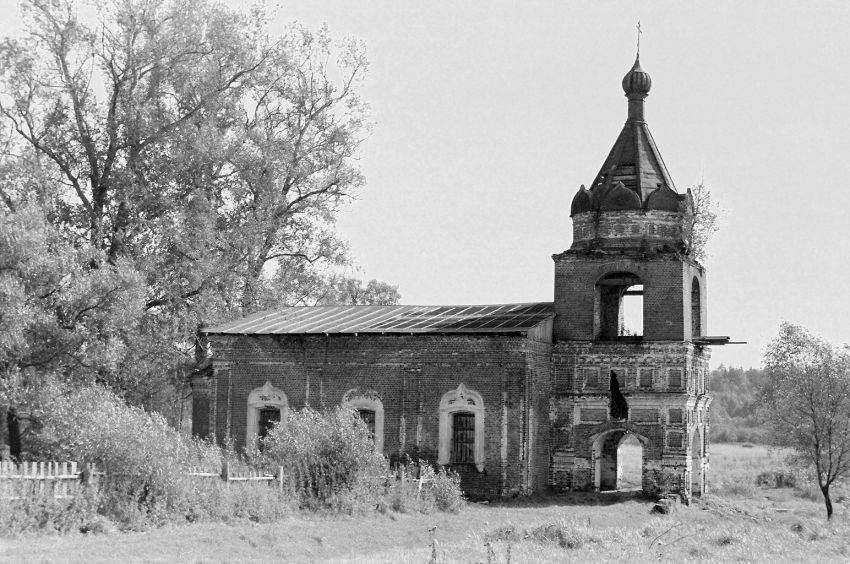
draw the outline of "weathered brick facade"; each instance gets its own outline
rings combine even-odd
[[[453,415],[464,414],[464,428],[474,432],[474,459],[458,465],[466,492],[487,496],[524,494],[545,489],[613,489],[619,487],[618,450],[626,436],[636,437],[642,447],[642,487],[645,492],[673,491],[685,498],[704,492],[708,445],[708,343],[717,338],[705,337],[707,324],[706,276],[703,267],[689,257],[688,230],[693,208],[690,194],[678,195],[643,119],[643,103],[652,82],[637,62],[622,83],[629,101],[628,120],[590,190],[582,186],[572,202],[573,242],[569,249],[555,256],[554,303],[493,306],[354,308],[290,308],[273,315],[261,315],[208,330],[213,359],[207,372],[200,372],[194,379],[194,432],[243,446],[257,434],[261,409],[325,408],[345,403],[373,411],[377,444],[390,459],[421,458],[451,465]],[[642,334],[631,334],[624,329],[624,298],[642,296]]]
[[[526,493],[544,486],[548,467],[549,395],[551,345],[526,336],[498,335],[334,335],[294,336],[209,336],[213,352],[213,382],[209,386],[204,378],[196,382],[199,390],[208,385],[209,403],[214,408],[206,410],[209,432],[221,440],[230,436],[238,447],[244,447],[248,393],[268,382],[285,393],[290,410],[308,406],[320,409],[341,404],[344,395],[352,390],[375,394],[383,404],[383,450],[387,457],[438,460],[440,400],[461,384],[482,396],[484,411],[485,460],[482,469],[460,466],[464,489],[478,495],[499,496]],[[196,415],[203,418],[205,410],[199,406]]]

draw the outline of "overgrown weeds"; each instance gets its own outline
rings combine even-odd
[[[377,510],[407,512],[457,511],[464,503],[458,475],[422,462],[392,471],[386,458],[375,451],[369,430],[355,412],[340,407],[323,413],[308,409],[293,413],[285,423],[272,430],[262,445],[254,445],[245,455],[181,435],[160,416],[129,406],[107,389],[96,386],[73,391],[56,388],[52,400],[44,405],[39,418],[44,421],[38,453],[45,458],[77,460],[96,465],[105,472],[71,499],[56,499],[33,490],[20,491],[0,515],[0,535],[24,532],[107,532],[115,527],[125,530],[140,530],[172,523],[230,521],[272,522],[299,509],[349,513]],[[260,482],[228,482],[215,476],[224,465],[231,470],[261,472],[274,475],[276,479]],[[208,468],[211,477],[192,476],[191,469]]]

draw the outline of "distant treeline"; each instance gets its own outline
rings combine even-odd
[[[765,442],[765,430],[760,426],[757,416],[758,398],[759,390],[766,377],[764,370],[752,368],[745,370],[741,368],[727,367],[722,365],[710,372],[710,392],[713,399],[710,409],[711,440],[715,442],[750,442],[761,443]]]

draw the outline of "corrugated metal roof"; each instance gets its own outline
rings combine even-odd
[[[498,333],[525,331],[554,316],[553,304],[549,302],[491,305],[444,306],[334,306],[288,307],[277,310],[255,314],[242,319],[212,327],[204,328],[204,332],[210,334],[287,334],[364,333]]]

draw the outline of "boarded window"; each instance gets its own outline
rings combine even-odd
[[[658,410],[653,408],[632,408],[630,411],[630,420],[635,423],[650,423],[654,424],[658,422],[659,417]]]
[[[639,386],[642,388],[652,388],[653,384],[653,379],[654,369],[640,369],[639,374]]]
[[[680,389],[682,386],[682,373],[681,369],[670,369],[668,372],[668,382],[669,388],[674,389]]]
[[[376,416],[374,410],[364,409],[358,409],[357,411],[358,415],[368,428],[371,436],[374,440],[375,434],[375,426]]]
[[[281,417],[279,408],[273,407],[264,407],[259,410],[258,432],[259,438],[265,438],[273,427],[280,422]]]
[[[585,368],[583,372],[585,380],[585,387],[595,389],[599,387],[599,368]]]
[[[573,387],[573,379],[574,369],[570,368],[556,369],[555,372],[556,391],[570,391]]]
[[[604,409],[596,408],[582,408],[580,416],[582,422],[602,422],[607,420],[608,410]]]
[[[473,464],[475,461],[474,457],[475,441],[475,418],[474,414],[465,412],[457,412],[452,415],[452,432],[451,455],[450,462],[453,464]]]
[[[676,431],[672,431],[667,433],[667,446],[671,448],[682,448],[683,440],[683,433]]]
[[[669,409],[669,424],[681,424],[683,421],[683,413],[682,409]]]

